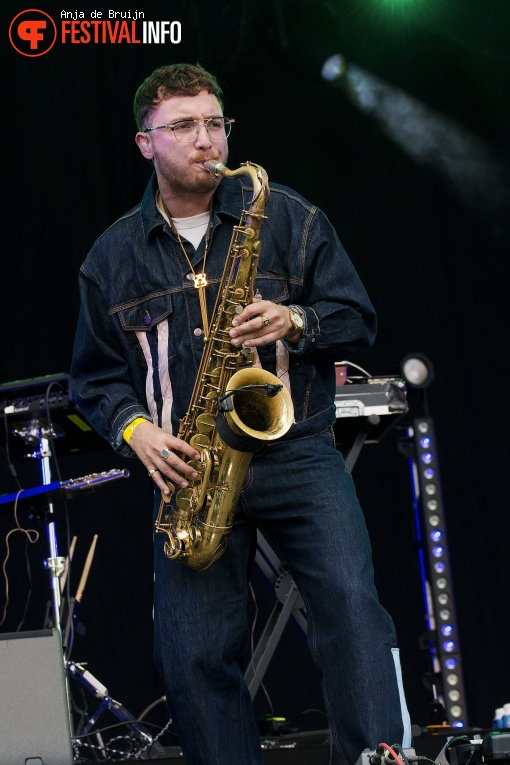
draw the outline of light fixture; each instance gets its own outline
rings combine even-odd
[[[426,606],[430,615],[430,628],[436,633],[436,638],[430,645],[433,666],[440,682],[440,696],[448,719],[453,727],[464,727],[467,723],[466,707],[459,639],[459,631],[455,612],[447,534],[441,486],[440,469],[437,452],[437,441],[433,420],[427,416],[414,418],[407,434],[413,445],[410,459],[415,501],[415,516],[418,526],[418,537],[423,543],[422,577],[427,595]],[[410,360],[411,368],[415,370],[414,362],[419,356],[428,373],[420,379],[420,386],[425,388],[433,378],[431,363],[422,354],[409,354],[403,361],[401,366],[403,377],[410,373],[405,361]],[[455,693],[451,693],[453,685]]]
[[[431,361],[423,353],[408,353],[402,360],[400,364],[401,373],[408,385],[414,388],[425,388],[429,386],[434,379],[434,369]]]

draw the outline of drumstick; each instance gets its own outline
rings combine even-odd
[[[85,564],[78,588],[75,598],[76,602],[81,602],[81,600],[91,566],[94,555],[98,535],[96,534],[93,538]]]

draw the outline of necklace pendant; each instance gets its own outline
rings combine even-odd
[[[206,275],[205,273],[196,273],[198,274],[194,274],[193,279],[194,283],[194,287],[198,289],[204,288],[208,285]]]

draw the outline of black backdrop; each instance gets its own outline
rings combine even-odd
[[[439,161],[419,165],[341,91],[322,82],[319,69],[328,56],[337,52],[450,119],[484,143],[508,180],[509,61],[507,45],[510,9],[506,0],[396,4],[407,16],[376,0],[338,0],[334,3],[283,0],[191,1],[184,3],[147,2],[142,9],[147,20],[179,20],[183,25],[180,45],[57,45],[46,55],[32,59],[20,55],[7,43],[7,29],[20,4],[3,3],[4,64],[4,206],[0,382],[68,371],[78,305],[77,271],[92,242],[114,219],[138,202],[150,173],[133,142],[132,97],[140,81],[159,64],[181,60],[199,61],[217,73],[226,93],[226,114],[236,119],[231,140],[231,168],[248,158],[265,165],[270,178],[294,187],[325,210],[337,228],[379,312],[380,330],[376,346],[355,360],[375,374],[398,373],[400,359],[410,351],[428,354],[437,374],[427,398],[437,428],[461,642],[471,723],[488,726],[494,708],[510,700],[509,618],[508,427],[508,210],[503,193],[493,204],[488,175],[468,192],[442,174]],[[142,467],[129,461],[132,478],[109,485],[70,505],[71,533],[79,536],[76,566],[78,573],[93,535],[99,534],[98,548],[80,615],[88,634],[75,640],[75,654],[135,715],[162,693],[151,662],[151,568],[150,487]],[[379,592],[397,622],[412,721],[426,726],[431,695],[421,679],[429,664],[418,644],[425,625],[413,534],[411,486],[395,431],[376,446],[366,446],[354,472],[372,536]],[[321,702],[301,636],[289,627],[266,678],[276,712],[291,718]],[[11,538],[10,603],[2,630],[15,630],[22,619],[29,587],[25,561],[25,543],[19,534]],[[22,629],[41,627],[47,596],[46,574],[40,568],[46,545],[43,540],[28,550],[35,585]],[[111,452],[64,458],[60,467],[64,478],[127,465]],[[35,465],[16,465],[25,487],[41,482]],[[254,580],[263,616],[272,604],[271,594]],[[308,714],[298,721],[302,728],[324,726],[321,714]],[[2,458],[2,493],[17,488]],[[42,8],[59,23],[62,6],[46,2]],[[1,509],[2,536],[13,525],[11,514]],[[89,19],[91,9],[109,9],[83,3],[78,9]],[[256,703],[259,714],[269,706],[261,693]],[[65,551],[65,526],[58,528]]]

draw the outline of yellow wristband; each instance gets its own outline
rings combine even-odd
[[[149,422],[144,418],[137,418],[129,424],[125,429],[123,433],[123,437],[125,441],[129,444],[134,430],[140,423]]]

